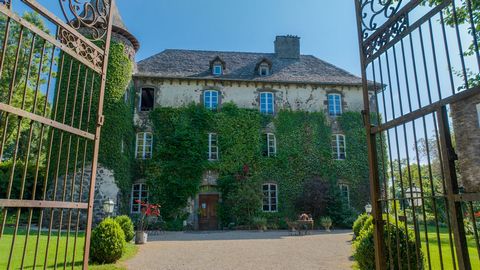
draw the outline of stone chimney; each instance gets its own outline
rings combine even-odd
[[[274,41],[275,49],[275,53],[278,58],[291,59],[299,59],[300,57],[300,37],[291,35],[286,35],[288,36],[277,36],[275,42]]]

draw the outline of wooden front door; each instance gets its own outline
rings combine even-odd
[[[213,195],[207,194],[209,195],[199,195],[199,230],[217,230],[218,228],[217,207],[219,199],[219,194],[211,194]]]

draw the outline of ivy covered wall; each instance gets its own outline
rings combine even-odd
[[[133,90],[130,84],[132,76],[133,64],[125,52],[125,44],[112,41],[110,50],[104,99],[104,124],[102,128],[99,155],[99,168],[105,168],[113,172],[113,176],[121,194],[118,212],[128,213],[129,197],[131,187],[134,157],[134,141],[135,135],[133,125],[133,100],[127,100],[123,97],[127,91],[132,92]],[[92,133],[95,131],[100,83],[100,77],[84,67],[66,54],[61,54],[59,61],[61,68],[61,77],[56,83],[57,90],[54,99],[55,119],[75,127],[79,127]],[[50,134],[54,140],[60,143],[53,146],[50,158],[50,170],[55,173],[57,165],[62,173],[58,175],[52,173],[51,177],[55,178],[59,177],[59,183],[63,185],[64,172],[73,173],[75,168],[79,171],[84,162],[82,160],[84,144],[75,141],[71,143],[67,136],[56,132]],[[88,169],[91,163],[93,154],[93,143],[87,143],[85,165]],[[79,160],[75,159],[73,153],[78,153]],[[69,74],[74,74],[76,79],[70,79]],[[68,153],[72,153],[72,157],[68,158]],[[57,191],[62,189],[57,187]],[[68,170],[64,169],[68,166]]]
[[[336,119],[346,137],[347,159],[338,161],[332,159],[330,120],[322,112],[280,111],[275,117],[261,115],[258,110],[242,109],[228,102],[217,112],[206,110],[200,105],[193,104],[182,108],[158,108],[151,112],[150,119],[153,125],[154,135],[153,159],[140,162],[139,167],[149,184],[150,200],[162,204],[162,215],[167,219],[184,218],[188,198],[193,197],[199,192],[202,178],[205,171],[210,170],[218,172],[219,176],[217,189],[222,193],[222,199],[219,209],[219,215],[224,226],[230,223],[241,224],[250,224],[254,216],[261,216],[262,194],[261,184],[271,182],[278,184],[278,213],[266,215],[293,218],[301,211],[296,203],[305,191],[305,182],[314,179],[320,179],[336,186],[340,182],[350,185],[351,206],[360,212],[368,201],[369,184],[368,179],[368,164],[366,146],[366,138],[363,127],[361,114],[356,112],[347,112]],[[219,153],[219,161],[207,161],[208,132],[218,133]],[[275,133],[277,142],[277,153],[275,157],[263,156],[263,150],[266,146],[264,134],[267,132]]]

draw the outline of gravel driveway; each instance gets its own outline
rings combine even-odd
[[[178,232],[168,232],[159,236],[149,237],[149,243],[140,247],[139,253],[132,259],[126,262],[128,269],[135,270],[147,270],[151,269],[166,270],[238,270],[244,269],[253,270],[298,270],[323,269],[327,270],[340,269],[351,269],[352,263],[350,258],[352,250],[350,241],[352,237],[351,231],[336,231],[331,233],[315,232],[311,235],[303,236],[290,236],[287,231],[260,232],[232,231],[234,232],[194,232],[190,233]]]

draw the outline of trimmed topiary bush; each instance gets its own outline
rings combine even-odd
[[[360,235],[360,231],[363,229],[365,222],[365,221],[371,216],[365,213],[358,216],[358,217],[353,224],[353,228],[354,238],[358,237]]]
[[[120,259],[124,251],[126,246],[125,235],[120,225],[111,218],[107,218],[100,223],[92,232],[91,241],[90,253],[91,259],[94,262],[102,264],[109,263],[113,263]]]
[[[126,242],[129,242],[133,240],[135,234],[134,230],[134,226],[132,221],[129,216],[123,215],[121,216],[119,216],[115,217],[115,221],[119,224],[123,231],[125,235],[125,238]]]
[[[424,261],[423,252],[419,250],[419,260],[417,261],[415,242],[415,236],[413,230],[409,229],[405,230],[405,226],[403,222],[398,221],[398,227],[397,227],[393,218],[389,218],[388,223],[390,225],[385,224],[384,229],[385,243],[386,247],[385,252],[387,267],[393,269],[399,270],[414,269],[423,269]],[[353,256],[357,263],[360,270],[375,270],[375,256],[373,235],[374,233],[374,225],[367,218],[364,229],[360,231],[360,234],[354,244],[354,252]],[[400,247],[399,252],[397,249],[397,239]],[[399,256],[401,264],[399,264]],[[390,246],[387,242],[390,241]]]

